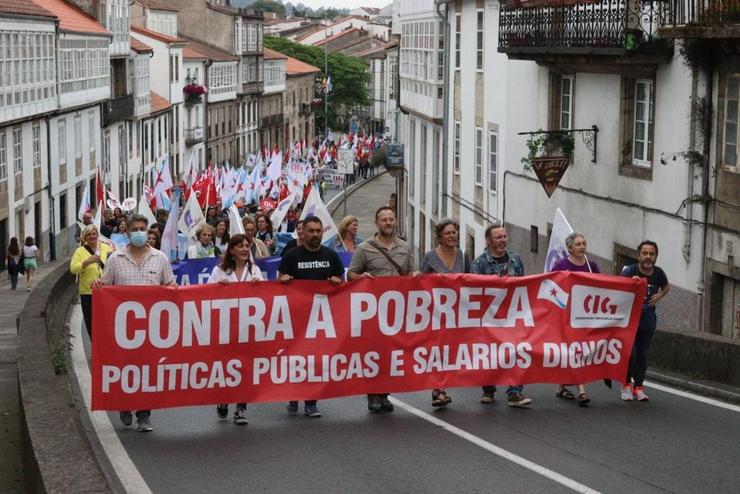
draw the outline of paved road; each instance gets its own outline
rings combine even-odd
[[[117,414],[94,413],[95,420],[111,432],[103,434],[103,444],[115,453],[114,464],[123,466],[119,471],[131,492],[324,492],[328,493],[503,492],[718,492],[740,492],[740,407],[723,407],[649,387],[650,403],[625,403],[600,383],[590,386],[593,402],[587,409],[555,398],[552,385],[528,386],[524,392],[535,400],[530,410],[508,408],[502,400],[492,405],[479,404],[480,390],[470,388],[449,390],[455,402],[446,410],[432,410],[429,391],[398,395],[394,414],[370,415],[363,396],[319,402],[324,417],[317,419],[288,415],[282,403],[252,405],[248,410],[249,426],[236,426],[229,420],[218,420],[213,406],[162,410],[153,412],[154,433],[141,434],[120,425]],[[388,199],[381,179],[354,197],[352,209],[366,214]],[[72,330],[80,331],[80,316],[77,310]],[[82,374],[87,367],[78,349]]]

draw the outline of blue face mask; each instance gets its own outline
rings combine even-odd
[[[134,231],[136,232],[131,232],[129,236],[130,242],[133,246],[138,247],[142,247],[146,244],[148,239],[148,235],[146,231]]]

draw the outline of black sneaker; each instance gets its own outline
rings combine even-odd
[[[395,409],[393,405],[389,400],[387,395],[381,395],[380,397],[381,411],[387,412],[391,412]]]
[[[493,404],[494,402],[494,393],[484,392],[480,399],[480,403],[485,404]]]
[[[368,401],[368,408],[370,412],[374,413],[378,413],[382,411],[381,399],[379,395],[371,394],[367,395]]]
[[[216,408],[217,414],[219,418],[223,420],[228,418],[228,404],[218,404]]]
[[[131,411],[122,411],[120,412],[119,413],[119,417],[121,421],[124,426],[131,426],[133,422],[133,415]]]
[[[298,401],[290,401],[286,407],[287,410],[289,414],[294,415],[298,413],[298,407],[299,409]]]
[[[246,416],[246,407],[242,407],[237,405],[234,415],[233,420],[235,424],[240,425],[246,425],[248,422]]]
[[[532,403],[532,399],[528,398],[524,396],[520,393],[516,393],[508,396],[507,405],[511,407],[526,407]]]

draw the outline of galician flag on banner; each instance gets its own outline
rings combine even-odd
[[[293,203],[297,195],[297,192],[293,192],[292,194],[280,201],[275,209],[271,214],[270,217],[272,225],[274,231],[278,230],[283,220],[289,209]]]
[[[161,240],[161,250],[170,260],[174,260],[177,256],[178,248],[177,231],[178,233],[178,218],[179,196],[179,191],[176,191],[173,195],[171,202],[171,206],[168,217]]]
[[[338,230],[328,210],[319,195],[318,188],[314,186],[312,187],[307,199],[306,199],[300,219],[302,220],[309,216],[315,216],[322,220],[323,227],[323,235],[322,242],[323,242],[332,238],[338,234]]]
[[[78,219],[81,221],[85,213],[89,212],[92,208],[90,200],[90,184],[89,180],[86,180],[86,184],[81,200],[80,206],[78,212]]]
[[[206,221],[195,194],[190,194],[178,223],[178,227],[181,232],[188,236],[189,243],[194,241],[197,229],[206,222]]]
[[[145,193],[143,193],[139,202],[138,207],[137,213],[147,218],[149,227],[150,226],[157,222],[156,219],[152,212]]]
[[[544,269],[545,273],[551,272],[554,265],[560,260],[568,256],[565,240],[568,235],[574,231],[561,210],[557,207],[553,221],[553,226],[545,262]]]

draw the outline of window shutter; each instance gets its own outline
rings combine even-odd
[[[622,121],[623,125],[622,150],[622,166],[627,166],[632,164],[632,159],[634,132],[634,116],[635,94],[635,79],[627,77],[622,77]]]
[[[549,99],[549,130],[559,130],[560,128],[561,92],[562,84],[562,78],[561,74],[553,73],[551,71],[550,76]]]

